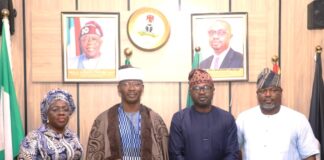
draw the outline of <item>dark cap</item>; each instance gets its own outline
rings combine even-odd
[[[274,72],[268,68],[264,68],[262,72],[258,75],[257,84],[257,89],[262,89],[270,87],[278,87],[282,86],[280,84],[280,75]]]

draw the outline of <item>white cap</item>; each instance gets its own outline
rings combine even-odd
[[[143,71],[138,68],[122,68],[124,69],[120,69],[117,74],[118,75],[117,78],[118,76],[118,81],[131,80],[139,80],[143,81],[144,77]]]

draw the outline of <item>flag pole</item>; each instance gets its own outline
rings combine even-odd
[[[193,50],[195,50],[194,57],[193,55],[192,69],[196,69],[199,68],[200,56],[200,52],[201,48],[198,46]],[[189,86],[187,94],[187,100],[186,107],[191,107],[193,105],[193,101],[191,96],[190,95],[190,86]]]
[[[322,47],[318,45],[319,46],[316,46],[315,50],[316,54],[321,54],[322,52]]]
[[[192,69],[196,69],[199,68],[200,57],[200,53],[201,49],[198,45],[196,48],[195,46],[195,52],[193,60]]]
[[[132,50],[129,48],[125,48],[124,50],[124,54],[126,58],[125,61],[125,65],[131,65],[130,60],[131,55],[132,57]]]
[[[3,16],[2,22],[2,31],[0,55],[0,159],[14,159],[14,157],[18,155],[19,151],[19,146],[24,137],[24,133],[21,120],[19,108],[12,75],[11,52],[10,29],[8,18],[9,14],[9,10],[4,8],[1,12]]]
[[[311,127],[315,136],[318,140],[320,144],[324,143],[324,98],[323,100],[324,92],[324,85],[322,75],[322,68],[321,57],[322,47],[318,45],[318,46],[315,47],[316,56],[315,57],[316,64],[315,62],[315,70],[313,83],[310,108],[309,119],[309,120]],[[324,154],[324,148],[322,145],[320,148],[320,156],[323,160]]]
[[[273,66],[273,72],[274,72],[280,75],[280,69],[278,61],[279,61],[279,57],[276,55],[274,55],[271,60],[272,60]]]
[[[6,22],[7,20],[9,25],[9,17],[10,13],[8,9],[5,8],[1,10],[2,18],[3,25],[5,25],[3,21],[5,20]],[[11,55],[12,54],[8,54],[9,58],[10,66],[11,71],[12,69],[12,63],[11,58],[12,60]],[[9,30],[9,34],[6,34],[4,35],[2,32],[2,36],[5,36],[6,39],[9,40],[10,40],[10,32]],[[6,44],[7,42],[7,46],[11,46],[11,41],[7,41]],[[6,48],[8,49],[8,53],[11,53],[11,47],[8,47],[10,48]]]

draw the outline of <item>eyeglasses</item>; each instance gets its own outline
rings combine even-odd
[[[215,36],[213,35],[221,36],[225,36],[227,34],[226,30],[220,29],[222,30],[209,30],[208,32],[209,36]]]
[[[283,91],[282,90],[282,89],[277,87],[274,87],[270,88],[260,89],[256,92],[259,94],[264,94],[268,93],[273,94],[279,92]]]
[[[206,85],[204,86],[195,86],[191,87],[192,91],[197,92],[204,91],[205,92],[209,92],[214,88],[212,86]]]
[[[140,88],[143,84],[142,82],[137,82],[135,81],[131,82],[133,81],[130,81],[126,82],[120,82],[120,84],[119,85],[123,87],[129,88],[130,87]]]

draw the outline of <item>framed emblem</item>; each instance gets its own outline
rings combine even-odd
[[[130,17],[127,24],[127,30],[128,36],[132,43],[138,48],[147,51],[152,51],[158,49],[164,45],[167,41],[169,37],[170,33],[170,27],[168,21],[164,15],[159,11],[155,9],[151,8],[148,8],[144,7],[146,8],[141,8],[135,11]]]

